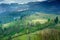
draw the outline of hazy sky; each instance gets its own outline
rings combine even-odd
[[[0,1],[0,3],[24,3],[31,2],[32,1],[32,2],[36,1],[40,1],[41,2],[46,0],[1,0]]]

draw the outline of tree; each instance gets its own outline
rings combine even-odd
[[[2,21],[0,21],[0,27],[2,27]]]
[[[11,40],[11,36],[9,36],[7,40]]]
[[[48,23],[50,20],[50,18],[48,18]]]
[[[54,20],[54,21],[57,25],[58,21],[58,15]]]

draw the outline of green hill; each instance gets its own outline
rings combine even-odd
[[[9,23],[3,24],[0,25],[0,30],[1,32],[0,33],[1,37],[0,35],[0,40],[21,40],[19,39],[24,40],[40,40],[38,39],[34,39],[38,37],[37,34],[35,38],[35,35],[32,35],[38,32],[36,31],[40,31],[48,28],[48,32],[51,31],[49,29],[54,29],[58,31],[60,30],[60,18],[59,20],[60,15],[52,14],[47,14],[41,13],[37,13],[29,16],[27,16],[22,19],[17,19]],[[59,23],[55,23],[56,18],[58,15],[58,21],[57,22]],[[31,38],[28,37],[30,34]],[[47,35],[53,35],[51,34],[47,33],[49,34]],[[44,33],[46,32],[44,31],[43,31]],[[46,29],[46,31],[47,31],[47,30]],[[54,31],[53,30],[53,32],[54,32]],[[56,33],[56,32],[55,31],[55,33]],[[41,33],[41,35],[42,35],[42,34]],[[53,36],[54,38],[54,35]],[[41,40],[42,40],[42,39],[41,38]],[[51,40],[51,39],[50,38],[50,40]],[[53,39],[52,38],[52,40],[53,40]]]

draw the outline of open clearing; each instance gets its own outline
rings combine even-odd
[[[49,20],[45,19],[36,19],[31,21],[35,24],[38,23],[43,24],[47,22]]]

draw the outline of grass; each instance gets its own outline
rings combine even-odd
[[[5,36],[2,38],[2,40],[4,39],[4,40],[7,40],[8,37],[9,37],[9,35],[11,35],[12,37],[15,37],[10,40],[44,40],[45,39],[45,36],[47,36],[47,33],[48,33],[48,35],[51,37],[51,35],[52,35],[52,37],[54,37],[54,35],[58,36],[58,37],[60,36],[60,33],[59,36],[58,36],[58,34],[54,34],[54,33],[56,33],[54,30],[51,29],[56,29],[56,30],[59,30],[60,29],[60,24],[59,23],[55,25],[53,25],[53,23],[49,23],[48,20],[50,18],[52,20],[55,19],[56,16],[60,17],[60,15],[55,15],[55,14],[44,14],[44,13],[37,13],[29,16],[26,16],[25,18],[22,19],[22,20],[17,20],[6,24],[3,24],[2,28],[8,28],[4,30],[8,31],[7,34],[9,32],[13,33],[13,35],[10,34],[9,35],[7,35],[7,37]],[[47,28],[53,27],[53,28],[50,29],[46,29]],[[53,34],[50,34],[52,30],[53,31]],[[16,33],[16,31],[20,31]],[[41,39],[43,35],[43,39]],[[53,40],[53,38],[49,40]],[[53,21],[50,21],[50,22],[53,22]],[[7,30],[9,28],[9,31]],[[12,32],[10,30],[13,30]],[[28,33],[30,31],[30,33]],[[18,35],[20,35],[19,37]],[[41,36],[39,36],[40,34]],[[60,18],[59,19],[60,20]],[[48,26],[48,25],[50,25]],[[19,30],[19,29],[21,29]],[[17,37],[16,36],[17,35]],[[39,37],[41,37],[39,38]],[[54,40],[56,40],[54,39]],[[36,24],[37,23],[37,24]],[[54,27],[53,26],[54,26]],[[13,29],[14,29],[14,30]],[[45,30],[44,29],[45,29]],[[14,31],[15,31],[15,32]],[[45,35],[46,34],[46,35]],[[54,35],[53,34],[54,34]],[[48,38],[48,37],[47,37]],[[55,37],[56,38],[56,37]],[[5,38],[6,38],[6,39]],[[58,39],[57,40],[58,40]]]
[[[55,29],[45,29],[43,30],[42,30],[32,33],[25,35],[19,36],[15,38],[11,39],[14,40],[29,40],[27,39],[32,40],[60,40],[60,31],[59,31]]]
[[[32,23],[36,24],[38,22],[41,24],[43,24],[49,21],[46,19],[34,19],[36,20],[32,20]]]

